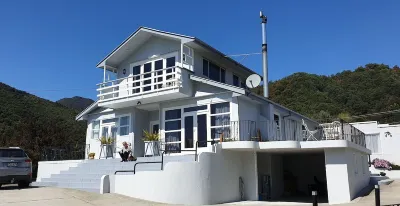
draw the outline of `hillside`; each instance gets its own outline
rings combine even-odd
[[[82,121],[80,122],[75,121],[76,110],[70,109],[52,101],[46,100],[11,87],[5,84],[0,82],[0,147],[9,146],[19,146],[25,149],[34,162],[40,159],[40,152],[49,147],[64,148],[70,150],[80,150],[85,151],[80,148],[85,146],[86,123]]]
[[[397,65],[392,68],[386,65],[380,64],[368,64],[363,67],[356,68],[354,71],[345,71],[329,76],[309,74],[307,73],[296,73],[280,80],[270,82],[270,99],[298,112],[323,122],[337,118],[340,113],[346,113],[351,116],[391,110],[400,109],[400,69]],[[382,122],[393,121],[400,121],[400,115],[389,117],[378,117],[366,119],[352,119],[352,121],[377,120]],[[258,88],[256,92],[262,95],[262,88]]]
[[[94,101],[91,99],[75,96],[71,98],[64,98],[57,101],[56,102],[66,107],[77,110],[77,111],[81,111],[83,110],[93,103]]]

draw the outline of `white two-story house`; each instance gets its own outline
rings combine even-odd
[[[245,89],[245,81],[247,77],[255,72],[235,61],[197,38],[141,27],[101,61],[96,66],[104,70],[104,81],[98,84],[97,94],[98,100],[76,117],[79,120],[83,119],[88,120],[87,138],[86,142],[90,147],[90,152],[95,152],[97,158],[100,154],[100,137],[110,137],[115,138],[116,152],[123,141],[131,143],[135,156],[144,156],[143,130],[160,133],[162,142],[166,144],[168,150],[178,152],[193,149],[197,141],[220,140],[221,133],[226,140],[250,140],[259,136],[266,140],[302,140],[302,118],[312,127],[316,127],[318,123],[312,120],[260,96],[253,94]],[[205,147],[206,143],[200,143],[198,147]]]
[[[141,27],[96,65],[104,72],[103,79],[97,86],[97,101],[77,116],[76,120],[87,120],[87,153],[94,152],[96,160],[102,157],[99,137],[112,137],[116,148],[112,151],[114,158],[123,141],[131,143],[134,156],[143,158],[146,149],[143,139],[143,131],[158,132],[164,149],[173,156],[191,154],[198,142],[199,154],[198,161],[189,163],[168,163],[163,171],[151,172],[139,172],[134,175],[117,175],[110,179],[112,187],[111,192],[154,201],[177,204],[210,204],[242,200],[277,200],[290,196],[302,196],[311,197],[311,190],[317,190],[332,203],[340,203],[347,202],[356,197],[361,190],[368,185],[369,179],[367,156],[370,152],[365,146],[364,136],[349,125],[342,125],[341,130],[333,139],[324,138],[322,130],[310,136],[311,130],[318,130],[319,123],[268,99],[252,93],[246,88],[244,83],[247,77],[255,72],[239,63],[197,38]],[[218,145],[207,141],[218,140]]]

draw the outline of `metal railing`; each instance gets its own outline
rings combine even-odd
[[[108,100],[115,99],[123,97],[129,97],[154,92],[175,88],[180,86],[182,81],[181,78],[181,67],[174,66],[158,70],[143,73],[106,82],[97,84],[98,88],[98,94],[97,96],[99,100]]]
[[[280,126],[274,121],[260,121],[258,122],[250,120],[241,120],[222,123],[222,126],[217,126],[211,129],[211,134],[213,139],[219,139],[224,142],[235,141],[307,141],[308,133],[302,127],[302,122],[293,121],[283,121]],[[356,144],[366,147],[365,134],[350,124],[343,121],[341,122],[337,122],[322,124],[316,128],[315,139],[320,140],[347,140]]]
[[[361,146],[366,147],[365,134],[361,131],[356,128],[352,125],[346,122],[342,121],[333,121],[335,122],[322,124],[321,123],[319,127],[320,131],[318,138],[320,140],[346,140],[352,142]]]
[[[40,161],[51,161],[70,160],[80,160],[85,159],[86,154],[85,147],[69,148],[61,148],[51,147],[53,148],[48,147],[43,149],[42,148]]]

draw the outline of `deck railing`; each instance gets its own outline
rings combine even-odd
[[[239,121],[233,121],[224,123],[220,127],[212,129],[212,136],[214,140],[218,139],[225,142],[232,141],[303,141],[307,141],[308,131],[303,130],[301,122],[294,121],[285,121],[285,124],[280,126],[274,121],[259,121],[259,122],[248,120],[241,120]],[[365,147],[365,134],[350,124],[345,122],[322,124],[316,130],[314,136],[317,141],[324,140],[346,140]]]
[[[319,128],[321,131],[319,134],[318,139],[323,140],[347,140],[356,144],[366,147],[365,134],[361,131],[356,128],[352,125],[343,121],[339,122],[340,121],[335,121],[331,123],[328,123],[320,124]]]
[[[97,88],[98,94],[97,96],[100,101],[105,100],[110,100],[124,97],[128,97],[141,95],[149,93],[161,91],[179,87],[181,84],[181,68],[176,66],[134,75],[127,77],[105,82],[97,84],[98,90]]]

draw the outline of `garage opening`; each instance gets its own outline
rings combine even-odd
[[[328,203],[326,178],[325,161],[324,151],[319,152],[274,153],[263,153],[261,152],[257,154],[257,162],[259,186],[259,200],[266,201],[299,202],[312,202],[312,191],[318,191],[319,202],[324,203]]]

